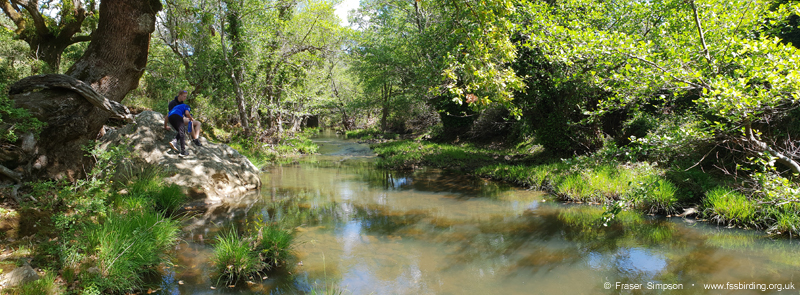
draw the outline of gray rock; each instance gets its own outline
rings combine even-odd
[[[135,122],[118,129],[109,131],[100,139],[101,147],[106,147],[111,144],[116,145],[123,144],[132,146],[138,162],[159,165],[170,171],[172,175],[166,178],[164,182],[176,184],[189,190],[192,195],[200,195],[205,197],[207,203],[216,203],[229,198],[239,197],[249,191],[259,189],[261,185],[258,168],[253,165],[247,158],[227,145],[208,142],[201,134],[201,147],[195,146],[187,137],[186,146],[189,156],[180,157],[178,153],[170,148],[169,141],[175,137],[177,131],[164,129],[164,116],[158,112],[146,111],[136,116]]]
[[[37,273],[28,263],[22,266],[15,269],[2,277],[2,284],[6,287],[17,287],[25,284],[39,279],[39,275]]]

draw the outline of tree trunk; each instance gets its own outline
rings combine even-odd
[[[150,38],[150,34],[154,31],[156,14],[163,8],[159,0],[103,0],[99,8],[101,17],[91,42],[83,56],[67,71],[67,75],[85,83],[98,95],[112,102],[120,102],[128,92],[136,88],[146,66]],[[95,105],[76,90],[59,87],[49,87],[42,85],[44,89],[40,91],[27,90],[10,95],[16,106],[28,109],[36,118],[48,124],[42,131],[33,151],[25,155],[23,162],[27,163],[26,176],[37,178],[41,177],[58,179],[65,178],[72,180],[83,177],[93,166],[92,160],[84,155],[82,148],[97,137],[104,124],[113,115],[108,111]]]
[[[51,39],[47,40],[37,40],[29,43],[30,49],[30,56],[35,59],[41,60],[47,64],[48,69],[35,69],[34,73],[58,73],[63,52],[70,44],[69,40],[65,41],[61,41],[57,39]]]
[[[380,123],[382,132],[386,132],[388,127],[388,121],[387,123],[390,108],[389,99],[391,95],[391,87],[388,83],[384,83],[382,91],[382,99],[383,99],[381,120]]]
[[[224,58],[231,72],[231,77],[234,90],[236,103],[239,115],[239,119],[244,131],[245,136],[249,136],[250,132],[249,120],[247,115],[245,98],[243,90],[241,86],[244,76],[242,66],[241,55],[244,54],[244,43],[241,36],[242,32],[240,14],[241,3],[238,1],[224,1],[227,7],[224,18],[228,19],[228,32],[231,43],[231,53],[229,58],[224,40],[226,32],[224,22],[221,26],[220,37]]]

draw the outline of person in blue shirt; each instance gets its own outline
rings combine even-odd
[[[189,154],[185,149],[185,141],[184,122],[184,118],[188,118],[190,125],[193,120],[190,112],[191,108],[185,104],[178,104],[171,109],[168,114],[167,119],[169,123],[177,132],[176,141],[180,143],[180,155],[185,156]],[[172,148],[177,150],[177,148],[171,140],[170,144]],[[164,128],[167,128],[166,123]]]
[[[191,135],[192,143],[197,146],[202,146],[199,137],[201,129],[201,123],[197,120],[192,120],[191,123],[187,117],[184,117],[184,126],[189,130],[185,130]],[[187,90],[180,90],[173,100],[169,102],[168,107],[168,112],[173,110],[174,107],[178,105],[183,104],[187,98]],[[170,144],[174,150],[179,151],[176,147],[178,143],[177,139],[175,139],[170,142]],[[164,125],[164,129],[169,129],[168,116],[165,116]]]

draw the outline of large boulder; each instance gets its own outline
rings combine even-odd
[[[240,196],[252,190],[260,189],[261,183],[258,169],[247,158],[227,145],[208,142],[201,136],[202,147],[195,146],[187,137],[186,148],[190,155],[182,157],[170,147],[169,141],[175,137],[177,131],[164,129],[164,116],[158,112],[146,111],[136,116],[135,122],[118,129],[107,131],[100,140],[101,147],[124,144],[132,147],[134,157],[141,161],[136,162],[161,166],[172,175],[164,179],[168,183],[173,183],[185,188],[193,195],[200,195],[205,197],[207,203],[213,203]]]

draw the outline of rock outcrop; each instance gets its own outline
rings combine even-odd
[[[191,195],[200,195],[205,197],[207,203],[213,203],[240,196],[250,191],[260,188],[261,182],[258,169],[244,156],[227,145],[208,142],[201,136],[202,147],[195,146],[187,138],[186,147],[189,155],[182,157],[175,151],[170,148],[169,141],[175,137],[177,131],[164,129],[164,116],[158,112],[146,111],[136,116],[135,122],[118,129],[109,130],[100,140],[101,146],[116,145],[122,144],[131,146],[133,150],[133,156],[142,162],[163,167],[171,176],[165,177],[165,182],[176,184],[187,189]]]

